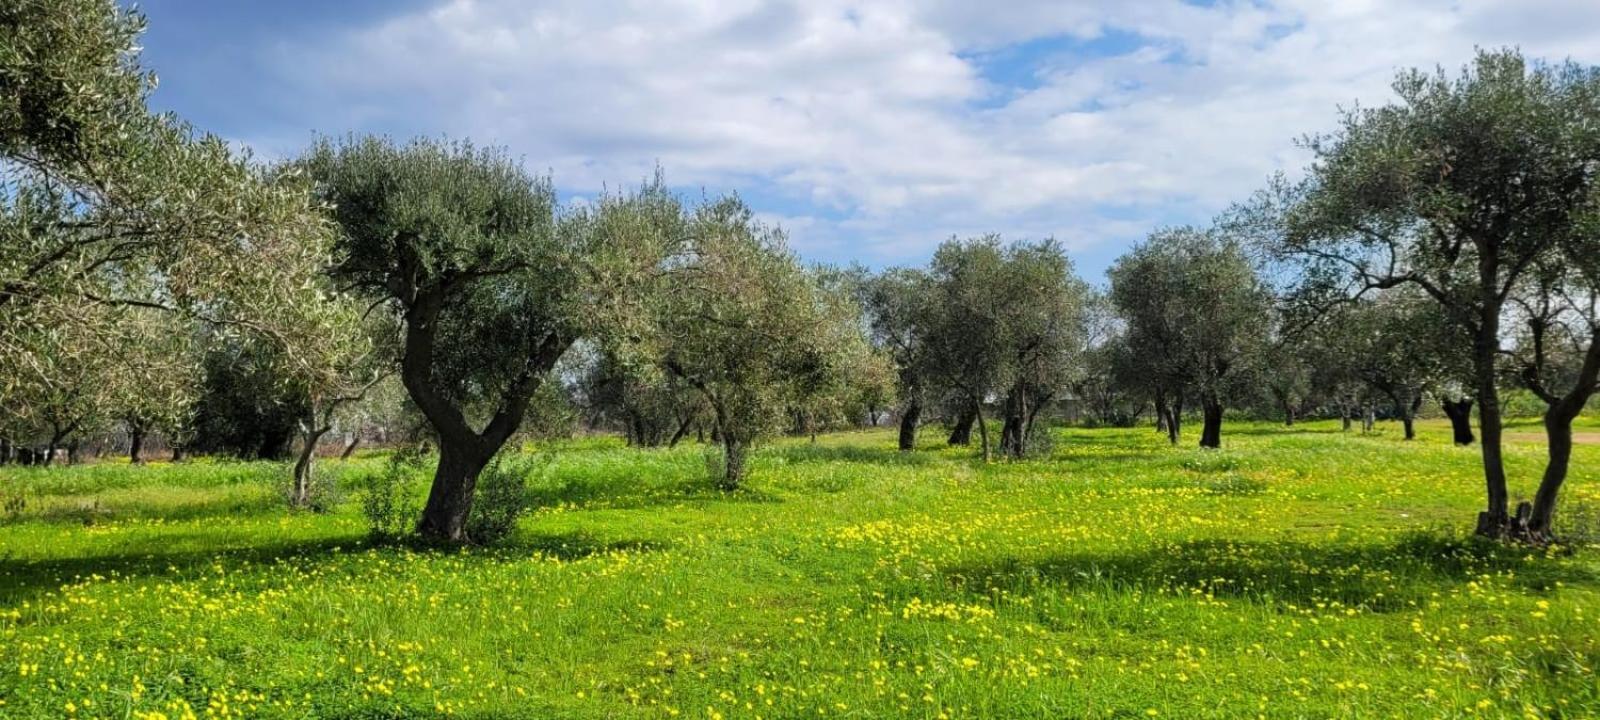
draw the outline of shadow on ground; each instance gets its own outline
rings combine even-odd
[[[197,533],[164,533],[149,540],[119,548],[117,553],[48,560],[24,560],[0,554],[0,607],[14,607],[76,582],[94,578],[132,581],[191,578],[219,565],[232,570],[249,565],[272,565],[282,563],[309,565],[336,561],[340,556],[354,552],[411,552],[423,555],[454,555],[458,550],[452,547],[436,547],[413,541],[374,544],[362,535],[270,543],[212,549],[190,549],[217,540],[213,534]],[[570,561],[615,552],[656,552],[670,547],[666,543],[648,540],[601,540],[581,531],[566,533],[517,534],[503,547],[473,553],[469,558],[486,562],[520,562],[536,556]]]
[[[1328,602],[1380,612],[1406,609],[1438,592],[1460,586],[1485,573],[1514,570],[1512,583],[1538,591],[1558,584],[1595,586],[1600,580],[1593,571],[1569,562],[1530,554],[1527,548],[1466,537],[1417,533],[1388,544],[1354,545],[1318,545],[1289,541],[1268,542],[1190,541],[1119,554],[1075,554],[1025,560],[1010,558],[997,562],[946,568],[944,577],[957,589],[977,595],[1028,594],[1047,587],[1177,593],[1197,592],[1302,608]]]

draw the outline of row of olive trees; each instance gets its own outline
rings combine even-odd
[[[300,438],[291,501],[307,503],[316,447],[341,412],[394,374],[439,445],[438,466],[418,528],[424,535],[459,542],[480,472],[521,427],[539,391],[558,381],[556,363],[580,342],[625,368],[649,368],[694,393],[724,450],[724,487],[739,485],[750,445],[792,417],[811,427],[888,366],[865,341],[858,307],[825,273],[805,269],[786,249],[781,231],[758,222],[737,198],[688,207],[657,178],[631,193],[608,194],[587,205],[562,205],[549,179],[531,175],[503,153],[462,143],[355,138],[321,141],[299,158],[265,167],[145,104],[155,78],[137,63],[142,17],[108,0],[53,0],[27,3],[1,17],[9,49],[0,56],[0,148],[5,186],[0,194],[0,367],[7,428],[48,427],[53,444],[99,418],[122,416],[131,432],[163,425],[174,435],[204,378],[194,345],[243,347],[265,380],[257,394],[286,397]]]

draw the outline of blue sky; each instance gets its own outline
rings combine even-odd
[[[1083,276],[1097,283],[1112,260],[1156,226],[1206,221],[1280,171],[1294,173],[1307,161],[1294,139],[1332,127],[1337,107],[1386,102],[1388,81],[1399,67],[1464,64],[1476,47],[1519,46],[1532,56],[1600,63],[1600,4],[1585,0],[1375,0],[1251,2],[906,0],[778,2],[751,0],[378,0],[243,2],[152,0],[139,5],[149,19],[144,61],[162,77],[155,103],[269,158],[294,155],[318,133],[370,132],[459,137],[508,147],[575,199],[638,182],[658,163],[685,193],[738,191],[765,217],[789,230],[792,245],[810,261],[920,264],[944,238],[998,232],[1012,238],[1056,237],[1067,245]]]

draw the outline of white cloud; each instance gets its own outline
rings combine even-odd
[[[871,262],[920,259],[944,236],[992,230],[1031,236],[1055,235],[1077,248],[1106,252],[1162,220],[1202,221],[1274,172],[1304,164],[1294,138],[1331,127],[1337,105],[1382,103],[1397,67],[1463,64],[1476,46],[1520,45],[1532,55],[1600,62],[1600,3],[1576,0],[1533,2],[1471,0],[1227,2],[1206,6],[1178,2],[1018,0],[1001,4],[968,0],[767,2],[751,0],[595,1],[454,0],[361,29],[332,47],[281,47],[281,64],[301,73],[320,126],[459,135],[508,146],[576,193],[638,180],[659,161],[675,184],[757,189],[783,207],[757,208],[786,221],[799,249],[814,256],[858,256]],[[1060,36],[1089,41],[1112,33],[1135,38],[1131,46],[1108,57],[1074,52],[1036,57],[1036,87],[1004,88],[985,80],[977,57],[1026,41]]]

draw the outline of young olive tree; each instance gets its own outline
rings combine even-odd
[[[1129,339],[1141,364],[1148,367],[1159,410],[1166,412],[1170,436],[1176,443],[1182,400],[1187,391],[1200,396],[1203,424],[1200,447],[1217,448],[1221,446],[1221,427],[1226,400],[1243,394],[1252,364],[1259,358],[1270,323],[1271,297],[1242,247],[1214,232],[1179,227],[1158,232],[1117,261],[1111,270],[1112,298],[1127,323]]]
[[[550,181],[534,177],[501,152],[459,143],[419,140],[404,144],[372,137],[320,142],[299,162],[339,226],[335,281],[394,311],[400,323],[399,377],[439,440],[439,461],[418,528],[426,538],[461,543],[478,475],[522,424],[531,400],[565,350],[624,305],[627,295],[619,290],[634,275],[659,267],[662,248],[677,238],[652,223],[663,200],[659,180],[634,198],[604,198],[595,211],[560,211]]]
[[[782,231],[757,222],[740,200],[728,199],[699,207],[690,220],[691,245],[683,260],[674,267],[670,284],[657,300],[655,343],[667,370],[701,393],[712,413],[716,438],[723,450],[721,489],[737,490],[744,481],[748,453],[754,443],[779,428],[801,384],[821,375],[845,349],[838,344],[853,332],[860,336],[859,318],[838,315],[816,281],[785,248]],[[835,324],[849,324],[849,331]]]
[[[948,389],[956,404],[969,412],[979,432],[982,459],[988,463],[993,453],[984,407],[991,395],[1003,393],[1006,386],[1006,367],[1009,355],[1000,318],[1004,310],[1000,305],[1001,298],[992,292],[1003,284],[1006,261],[999,237],[992,235],[964,241],[951,238],[936,250],[928,272],[932,288],[930,307],[931,320],[926,349],[934,384]]]
[[[867,318],[872,342],[892,359],[896,376],[896,388],[902,403],[899,413],[898,448],[907,452],[915,449],[917,431],[931,393],[932,359],[927,355],[933,317],[931,304],[934,294],[927,273],[916,269],[892,268],[865,278],[859,290]]]
[[[1586,66],[1532,64],[1514,50],[1483,52],[1459,76],[1418,71],[1401,72],[1393,85],[1398,100],[1390,105],[1346,111],[1337,131],[1308,141],[1315,158],[1303,183],[1281,184],[1261,197],[1267,239],[1280,257],[1298,262],[1309,282],[1326,281],[1347,294],[1405,286],[1418,288],[1441,307],[1450,323],[1462,329],[1477,401],[1487,502],[1477,530],[1490,537],[1521,533],[1511,516],[1502,448],[1499,386],[1508,305],[1535,268],[1557,256],[1575,260],[1570,243],[1594,195],[1600,158],[1600,135],[1592,130],[1600,121],[1600,72]]]
[[[1077,277],[1062,247],[1051,239],[1034,243],[1017,243],[1007,248],[1001,286],[996,289],[1003,312],[999,315],[1005,351],[1005,375],[1008,385],[1005,391],[1001,451],[1015,460],[1026,456],[1039,412],[1048,406],[1083,371],[1089,287]]]

